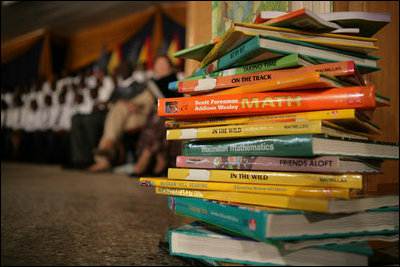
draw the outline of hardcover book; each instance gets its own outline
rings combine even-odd
[[[219,261],[255,265],[303,265],[307,266],[314,265],[328,265],[357,266],[368,266],[368,256],[372,255],[372,251],[367,242],[360,242],[344,244],[309,247],[293,251],[289,250],[281,249],[274,245],[263,242],[257,241],[222,231],[214,227],[204,225],[195,220],[195,222],[170,230],[168,239],[170,246],[169,250],[171,255],[189,257]]]
[[[183,156],[270,156],[293,157],[335,156],[341,156],[372,159],[390,159],[399,160],[399,144],[395,143],[374,141],[359,140],[355,139],[330,137],[323,135],[304,134],[302,135],[293,135],[271,136],[238,139],[218,140],[205,140],[186,142],[183,143]]]
[[[383,234],[399,234],[399,206],[362,211],[354,213],[338,215],[280,209],[249,205],[230,204],[202,199],[178,196],[169,196],[169,208],[177,214],[203,221],[221,228],[227,229],[231,231],[259,241],[280,240],[298,240],[370,235]],[[290,247],[290,243],[286,243],[286,248]]]
[[[363,176],[359,174],[338,174],[291,172],[256,171],[248,170],[221,170],[173,168],[168,168],[168,179],[176,180],[197,181],[222,182],[245,184],[283,185],[289,185],[300,186],[342,188],[362,189],[362,184]]]
[[[328,110],[293,113],[279,114],[275,115],[255,116],[227,117],[212,118],[196,120],[166,120],[165,125],[167,129],[185,128],[200,127],[205,127],[225,125],[235,124],[256,123],[256,122],[263,123],[288,122],[294,121],[315,120],[328,120],[331,122],[356,131],[365,132],[373,134],[380,134],[380,128],[354,109],[341,109],[337,110]]]
[[[324,134],[332,136],[367,140],[373,136],[367,133],[354,131],[331,123],[327,121],[317,120],[310,120],[308,121],[280,122],[272,123],[261,123],[257,122],[246,124],[207,127],[178,129],[167,129],[166,136],[166,140],[193,140],[208,139],[237,138],[261,136],[288,135],[299,134]]]
[[[173,83],[171,86],[170,90],[177,91],[181,93],[191,94],[214,91],[216,90],[248,85],[269,81],[274,81],[283,78],[295,76],[310,72],[316,72],[325,73],[333,76],[337,76],[343,80],[353,83],[346,86],[358,85],[361,86],[365,84],[359,74],[357,69],[354,64],[354,61],[344,61],[346,62],[341,62],[313,65],[298,68],[294,68],[270,71],[265,71],[242,74],[238,74],[226,76],[208,77],[200,79],[181,80]],[[336,82],[340,84],[340,80]]]
[[[292,39],[293,40],[301,41],[346,51],[349,51],[366,54],[377,50],[378,48],[374,43],[378,40],[374,38],[367,38],[354,36],[325,33],[315,33],[285,28],[274,27],[266,25],[260,25],[248,23],[234,23],[224,36],[222,36],[220,40],[202,60],[200,66],[202,68],[244,43],[253,37],[259,35],[266,35]]]
[[[216,169],[254,170],[263,171],[285,171],[300,172],[345,173],[382,173],[381,165],[382,161],[376,160],[364,160],[355,158],[335,157],[311,157],[303,158],[277,157],[233,156],[223,156],[219,157],[207,156],[179,156],[176,157],[176,167],[181,168]]]
[[[381,69],[377,65],[377,61],[381,58],[373,56],[326,47],[286,38],[264,35],[256,36],[217,59],[206,66],[207,72],[211,72],[243,65],[254,63],[272,58],[294,53],[298,53],[308,57],[320,63],[320,64],[324,63],[346,61],[353,60],[358,68],[361,74],[364,74],[379,70]]]
[[[370,85],[368,86],[360,86],[340,88],[287,91],[225,95],[200,96],[169,98],[158,99],[158,115],[167,118],[184,119],[191,118],[191,119],[208,117],[212,114],[213,117],[220,117],[254,115],[269,115],[320,110],[341,109],[372,109],[376,107],[375,94],[375,86]]]
[[[356,196],[356,194],[361,190],[345,188],[335,188],[303,186],[277,185],[249,184],[237,183],[231,182],[194,181],[186,181],[152,177],[141,177],[139,182],[141,186],[162,187],[187,189],[221,191],[245,192],[252,193],[288,195],[293,196],[315,197],[338,198],[348,199]]]
[[[269,207],[308,211],[324,213],[330,213],[334,214],[343,213],[350,213],[362,211],[369,209],[375,209],[388,206],[399,206],[399,196],[383,196],[363,197],[348,199],[336,199],[324,198],[308,197],[292,196],[272,194],[247,193],[243,192],[219,191],[198,190],[161,187],[156,187],[156,194],[191,197],[228,202],[265,206]]]

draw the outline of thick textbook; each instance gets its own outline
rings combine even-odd
[[[161,187],[156,187],[156,194],[191,197],[198,198],[221,201],[264,206],[278,208],[309,211],[315,212],[336,214],[341,213],[350,213],[390,206],[399,206],[399,196],[382,196],[364,197],[348,199],[336,199],[324,198],[308,197],[292,196],[272,194],[247,193],[243,192],[219,191],[198,190]]]
[[[305,186],[314,187],[321,187],[362,189],[362,184],[363,176],[360,174],[337,174],[315,173],[291,172],[258,171],[248,170],[233,170],[197,169],[175,168],[168,168],[168,179],[176,180],[199,181],[220,182],[224,182],[244,184],[284,185]]]
[[[331,122],[356,131],[365,132],[373,134],[380,134],[380,128],[354,109],[340,109],[336,110],[330,110],[302,112],[260,116],[223,117],[192,120],[166,120],[165,127],[168,129],[202,127],[218,126],[223,125],[238,124],[253,123],[257,122],[264,123],[285,122],[305,120],[328,120]]]
[[[297,250],[288,250],[279,248],[275,245],[264,242],[257,241],[222,231],[216,228],[196,221],[168,231],[168,237],[170,246],[169,249],[171,255],[226,262],[255,265],[292,265],[296,266],[303,265],[308,266],[317,265],[368,266],[368,256],[372,255],[372,251],[367,242],[361,242],[333,245],[328,245],[309,247]]]
[[[376,160],[364,160],[355,158],[337,157],[300,157],[296,158],[284,157],[240,156],[222,156],[218,157],[214,156],[184,156],[178,155],[176,158],[176,167],[181,168],[215,169],[257,170],[262,171],[282,171],[305,172],[349,173],[382,173],[381,165],[382,161]]]
[[[211,72],[242,65],[254,63],[260,61],[293,53],[298,53],[308,57],[320,63],[336,62],[353,60],[358,68],[361,74],[364,74],[375,71],[380,70],[377,66],[377,61],[381,58],[373,56],[326,47],[286,38],[264,35],[257,35],[216,60],[207,65],[207,72]]]
[[[274,27],[265,25],[260,25],[248,23],[237,23],[236,21],[226,33],[201,62],[200,67],[204,67],[247,41],[251,38],[258,35],[267,35],[286,38],[320,45],[334,48],[342,50],[351,51],[359,53],[369,53],[379,49],[374,45],[377,39],[373,38],[367,38],[344,35],[325,33],[314,33],[285,28]]]
[[[221,202],[202,199],[178,196],[169,196],[169,208],[177,214],[190,217],[241,234],[259,241],[276,240],[291,240],[325,238],[368,235],[384,234],[394,234],[399,233],[399,208],[398,206],[362,211],[354,213],[339,215],[318,213],[290,210],[268,208],[260,206],[229,204]]]
[[[141,186],[164,187],[173,188],[190,189],[201,190],[222,191],[245,192],[251,193],[272,194],[295,196],[314,197],[337,198],[348,199],[356,196],[356,195],[360,190],[355,189],[343,188],[312,187],[304,186],[276,185],[250,184],[204,181],[186,181],[152,177],[141,177],[139,182]]]
[[[371,159],[390,159],[399,160],[399,144],[386,142],[360,140],[348,138],[339,138],[323,135],[304,134],[302,135],[292,135],[270,136],[238,139],[218,140],[203,140],[187,142],[183,143],[183,156],[272,156],[295,157],[332,156],[342,156]]]
[[[311,120],[307,121],[280,122],[270,123],[259,123],[259,122],[244,124],[206,127],[196,128],[174,129],[167,129],[166,134],[166,140],[189,140],[212,139],[218,139],[237,138],[261,136],[287,135],[300,134],[324,134],[332,136],[353,138],[366,140],[373,137],[371,134],[367,133],[354,131],[326,121],[318,120]]]
[[[296,76],[314,72],[328,74],[332,76],[344,76],[347,82],[350,78],[353,83],[346,86],[365,85],[360,76],[357,76],[357,69],[354,64],[354,61],[348,61],[346,62],[342,62],[314,65],[291,69],[287,69],[270,71],[266,71],[235,75],[215,77],[208,77],[203,79],[180,81],[176,81],[178,92],[188,94],[193,94],[213,91],[223,89],[242,86],[249,86],[258,83],[265,83],[266,92],[269,86],[274,87],[274,90],[278,90],[281,88],[272,82],[275,81],[278,83],[282,83],[282,78],[289,82],[291,79],[295,79]],[[335,81],[334,79],[326,80],[327,83],[332,83],[332,87],[340,87],[340,81]],[[325,79],[327,78],[321,75],[320,79]]]
[[[375,94],[375,85],[361,86],[339,88],[287,91],[225,95],[200,96],[169,98],[164,98],[158,99],[158,115],[166,118],[185,119],[189,118],[193,119],[213,116],[218,117],[253,115],[264,115],[279,114],[319,110],[342,109],[372,109],[376,107]]]

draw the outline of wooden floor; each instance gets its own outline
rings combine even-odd
[[[1,264],[7,266],[48,265],[52,266],[63,265],[111,265],[182,266],[187,263],[162,251],[158,246],[159,241],[165,239],[165,234],[168,228],[180,226],[189,219],[173,215],[168,208],[168,200],[166,196],[156,195],[153,188],[146,188],[138,186],[138,179],[116,174],[105,173],[95,174],[61,169],[59,166],[12,163],[1,163]]]

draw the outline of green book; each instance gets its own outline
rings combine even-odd
[[[350,138],[340,138],[328,136],[320,134],[301,134],[299,135],[289,135],[269,136],[253,138],[242,138],[236,139],[192,141],[183,143],[183,156],[286,156],[301,157],[324,156],[344,156],[361,158],[382,159],[399,159],[399,145],[394,143],[354,139]]]
[[[252,38],[245,43],[237,47],[228,53],[204,67],[205,71],[209,73],[217,71],[242,65],[245,65],[290,54],[297,53],[310,58],[321,64],[322,63],[336,62],[353,60],[358,68],[361,74],[364,74],[375,71],[380,70],[376,63],[379,57],[361,54],[348,51],[330,48],[299,41],[279,37],[258,35]]]
[[[319,64],[311,59],[307,57],[302,56],[298,54],[291,54],[281,57],[275,58],[268,60],[251,64],[228,69],[214,72],[212,73],[206,73],[205,68],[200,76],[199,75],[185,79],[169,83],[169,90],[177,91],[178,89],[179,82],[209,78],[234,75],[246,74],[258,72],[275,70],[305,66],[314,65]]]
[[[174,57],[179,58],[192,59],[200,62],[210,51],[215,45],[219,41],[220,37],[217,37],[209,41],[198,44],[194,46],[189,47],[176,52],[173,55]]]

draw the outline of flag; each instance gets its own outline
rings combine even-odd
[[[142,66],[142,64],[145,64],[146,66],[146,70],[151,70],[152,68],[152,64],[151,45],[151,40],[150,36],[147,36],[145,40],[138,58],[138,66]]]
[[[172,55],[175,53],[181,50],[181,44],[180,46],[179,36],[177,32],[174,32],[173,37],[169,46],[167,52],[168,57],[171,59],[174,65],[179,67],[179,69],[183,69],[183,59],[181,58],[176,58]]]
[[[117,44],[112,54],[108,63],[107,69],[109,73],[114,74],[114,71],[117,66],[122,62],[122,54],[121,45],[119,44]]]

